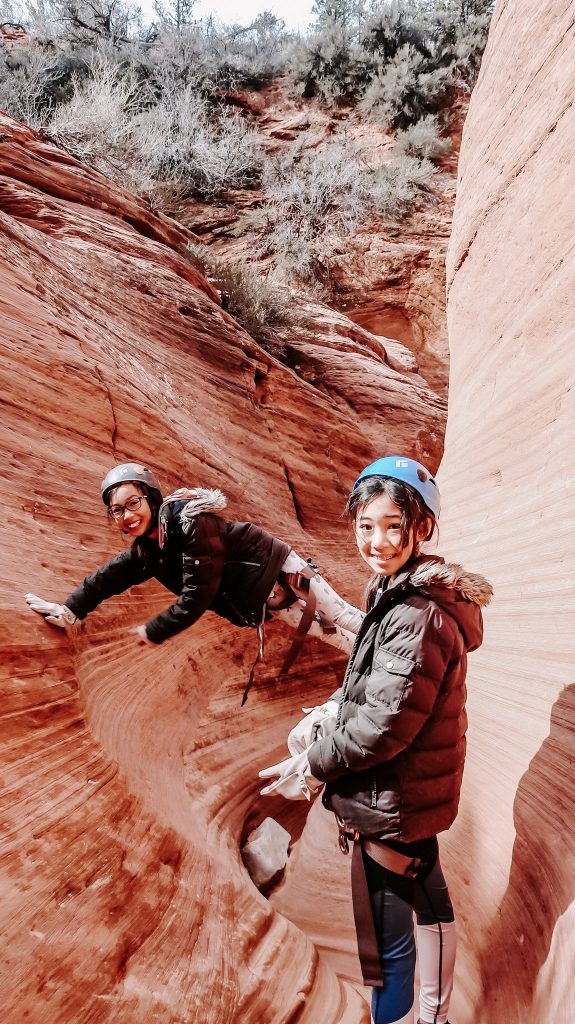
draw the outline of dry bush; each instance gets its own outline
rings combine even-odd
[[[418,199],[429,190],[429,184],[438,171],[429,160],[422,160],[406,155],[402,155],[372,172],[372,192],[374,207],[384,219],[393,222],[399,222],[412,212]]]
[[[41,128],[49,118],[52,105],[50,92],[56,78],[53,58],[32,47],[14,47],[0,54],[0,108],[11,116],[35,129]]]
[[[262,231],[260,249],[261,254],[273,254],[276,268],[287,280],[321,276],[321,266],[330,247],[329,239],[349,236],[362,222],[371,204],[365,174],[360,164],[359,153],[335,141],[318,151],[309,147],[309,139],[303,134],[278,160],[268,162],[264,168],[262,187],[265,193],[265,200],[257,217]]]
[[[138,75],[136,67],[112,62],[101,52],[86,78],[74,78],[72,99],[57,108],[46,132],[53,140],[90,165],[139,192],[161,193],[167,183],[172,195],[196,195],[209,200],[217,198],[229,189],[248,188],[258,184],[261,174],[261,157],[258,134],[237,114],[229,114],[220,108],[214,108],[190,85],[164,94],[159,100],[155,97],[148,81]]]
[[[148,174],[155,181],[167,181],[179,188],[182,195],[195,195],[209,201],[216,199],[232,189],[257,187],[261,179],[263,158],[258,133],[237,113],[232,114],[220,109],[210,109],[208,103],[189,86],[179,92],[165,96],[157,103],[136,117],[131,126],[132,139],[139,148],[141,160],[146,162]]]
[[[309,147],[310,140],[303,134],[278,160],[265,164],[262,182],[265,198],[260,208],[242,219],[240,230],[251,229],[260,235],[255,251],[261,256],[271,257],[279,277],[289,282],[328,283],[330,259],[345,239],[351,237],[371,215],[378,214],[395,223],[407,216],[413,209],[419,197],[426,195],[436,170],[431,162],[401,154],[389,164],[374,169],[367,163],[365,151],[353,145],[332,141],[319,151]]]
[[[244,329],[264,348],[277,358],[285,358],[285,345],[277,336],[277,332],[304,328],[307,323],[307,316],[294,299],[294,293],[274,274],[263,275],[258,269],[248,264],[226,263],[211,254],[205,245],[189,244],[187,250],[192,263],[217,286],[221,293],[223,305]]]
[[[451,147],[451,139],[441,137],[440,125],[437,117],[433,115],[428,115],[403,131],[399,131],[396,136],[396,151],[414,157],[433,161],[448,152]]]
[[[138,181],[142,187],[138,147],[134,143],[131,130],[133,119],[140,113],[144,99],[142,86],[131,71],[124,73],[121,67],[112,63],[103,54],[97,54],[86,77],[75,76],[73,80],[73,94],[71,99],[58,107],[46,129],[46,135],[73,155],[120,183],[135,186]]]

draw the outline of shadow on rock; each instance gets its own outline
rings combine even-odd
[[[508,886],[480,957],[483,994],[483,1006],[477,1007],[476,1019],[485,1024],[530,1024],[533,999],[539,973],[548,956],[556,922],[575,899],[575,820],[573,814],[575,799],[575,685],[570,684],[562,690],[551,711],[550,732],[531,761],[519,784],[514,803],[514,822],[516,833]]]

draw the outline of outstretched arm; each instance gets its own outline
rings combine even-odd
[[[80,586],[76,588],[66,600],[65,604],[79,619],[83,619],[101,603],[111,597],[124,592],[132,586],[144,582],[152,577],[152,571],[147,569],[143,560],[136,548],[132,547],[112,559],[93,574],[86,577]]]
[[[133,585],[143,582],[152,576],[134,550],[131,549],[117,556],[83,581],[66,599],[64,604],[48,602],[33,594],[25,594],[25,600],[33,610],[45,616],[46,621],[57,626],[64,627],[68,624],[72,624],[78,619],[83,619],[103,601],[112,596],[123,592]]]

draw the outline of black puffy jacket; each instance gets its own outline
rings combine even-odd
[[[166,531],[165,545],[161,549],[158,540],[144,537],[136,540],[130,548],[90,575],[64,602],[80,620],[105,600],[153,577],[179,597],[173,604],[146,624],[147,638],[158,644],[192,625],[209,609],[239,626],[256,626],[261,620],[264,606],[291,547],[251,523],[229,521],[211,512],[203,512],[186,519],[181,515],[188,502],[183,500],[170,503],[162,509]]]
[[[308,749],[312,776],[327,783],[323,797],[324,804],[362,834],[406,842],[432,837],[452,824],[457,812],[465,756],[466,710],[466,655],[481,645],[483,634],[481,607],[490,601],[492,590],[486,579],[436,557],[420,557],[400,574],[365,618],[356,641],[341,690],[336,693],[340,700],[336,732],[317,741]]]

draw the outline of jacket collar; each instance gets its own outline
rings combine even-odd
[[[228,503],[225,496],[219,489],[197,488],[190,489],[181,488],[164,499],[159,511],[159,544],[162,549],[166,542],[170,519],[172,515],[177,515],[183,526],[189,525],[190,521],[202,512],[218,512],[224,509]]]
[[[407,565],[390,584],[388,592],[398,586],[426,590],[433,587],[451,589],[463,598],[481,607],[488,606],[493,595],[493,589],[490,583],[480,574],[467,571],[459,563],[446,562],[441,556],[422,555]]]

